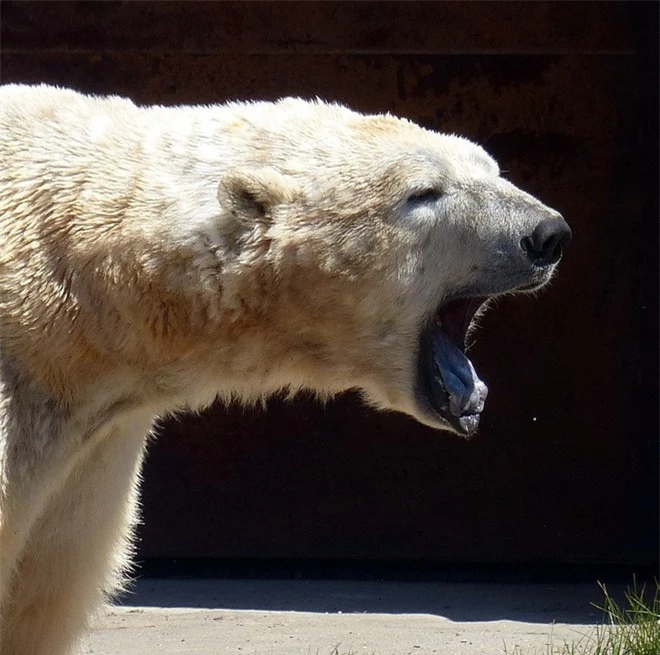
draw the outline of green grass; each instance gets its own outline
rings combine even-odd
[[[613,598],[604,584],[599,584],[604,596],[603,604],[596,607],[604,612],[603,624],[594,628],[593,632],[582,637],[576,641],[557,645],[551,640],[543,655],[660,655],[660,582],[655,581],[653,593],[648,593],[645,585],[639,586],[635,580],[625,593],[625,603],[619,605]],[[517,647],[512,651],[508,651],[505,646],[505,655],[535,655]]]

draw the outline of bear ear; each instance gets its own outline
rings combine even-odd
[[[227,172],[220,181],[218,189],[218,199],[221,206],[227,208],[235,218],[241,221],[269,221],[276,206],[293,202],[300,195],[300,190],[293,180],[273,169],[267,167],[250,170],[244,170],[234,169]]]

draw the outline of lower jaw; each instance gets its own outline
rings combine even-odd
[[[418,401],[421,410],[416,417],[420,422],[435,429],[451,432],[467,440],[471,439],[478,430],[481,414],[466,415],[456,418],[451,421],[441,415],[432,407],[428,401],[423,404]]]

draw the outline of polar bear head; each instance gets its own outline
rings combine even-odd
[[[475,317],[491,297],[510,292],[539,290],[550,279],[570,237],[570,229],[559,214],[502,178],[497,164],[482,148],[461,137],[435,133],[391,116],[364,116],[339,106],[287,99],[276,104],[234,105],[233,162],[221,178],[218,195],[226,219],[222,240],[231,246],[243,283],[233,304],[252,308],[264,326],[269,350],[263,354],[280,371],[284,384],[330,393],[356,387],[376,407],[405,412],[425,424],[470,436],[476,431],[488,391],[465,352],[466,336]]]

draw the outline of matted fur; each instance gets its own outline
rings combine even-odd
[[[47,86],[4,86],[0,91],[0,651],[4,655],[58,655],[70,652],[94,610],[121,586],[128,563],[143,446],[155,417],[184,408],[200,409],[218,396],[250,403],[280,389],[309,389],[324,397],[354,387],[375,407],[405,412],[436,429],[449,427],[420,408],[415,393],[421,329],[444,299],[466,289],[488,296],[547,281],[551,272],[532,268],[521,255],[519,243],[542,218],[556,214],[500,177],[496,163],[479,147],[462,138],[437,134],[392,116],[364,116],[337,105],[288,98],[277,103],[240,103],[208,107],[138,107],[123,98],[98,98]],[[429,188],[439,192],[426,203],[409,200]]]

